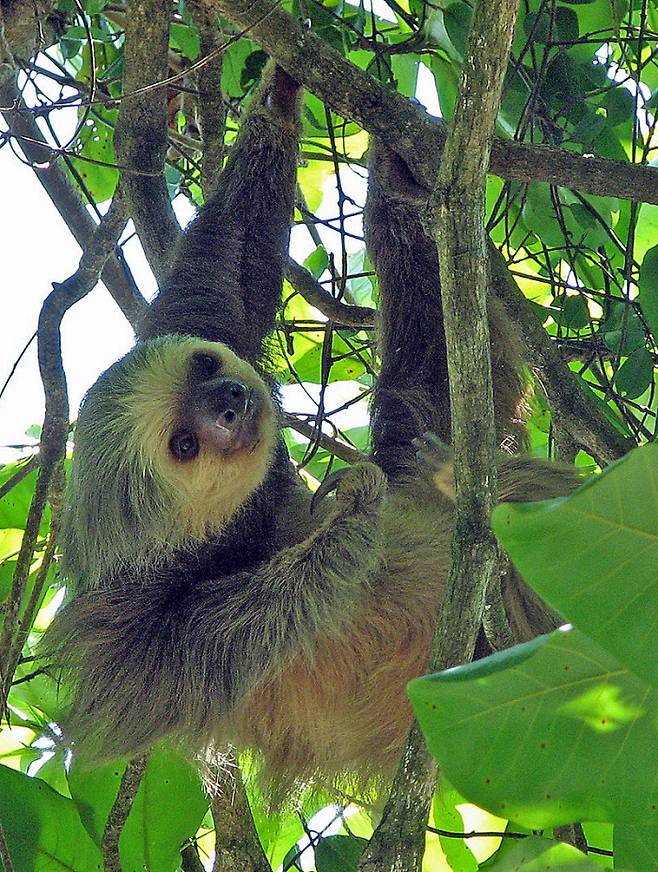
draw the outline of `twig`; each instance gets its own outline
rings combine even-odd
[[[134,222],[148,262],[159,284],[166,277],[180,232],[170,199],[163,171],[167,149],[167,88],[148,86],[166,79],[168,71],[168,46],[171,5],[167,0],[130,0],[127,9],[125,28],[125,53],[123,83],[123,97],[115,130],[115,147],[118,161],[131,171],[122,173],[130,214]]]
[[[458,101],[430,205],[429,221],[437,242],[451,401],[456,490],[452,567],[438,618],[429,664],[430,673],[471,661],[482,620],[487,590],[499,570],[497,543],[489,525],[496,494],[496,443],[487,306],[489,283],[487,244],[484,215],[486,179],[492,141],[519,0],[477,0],[462,69]],[[425,832],[434,783],[435,768],[418,727],[414,723],[383,817],[361,859],[360,872],[414,872],[421,867],[425,846]]]
[[[338,439],[327,435],[307,421],[302,420],[291,415],[285,415],[284,420],[284,425],[292,429],[337,457],[349,463],[363,462],[369,458],[366,454]]]
[[[119,842],[121,833],[129,814],[136,796],[147,765],[147,758],[143,756],[135,758],[129,762],[123,775],[117,795],[109,814],[103,833],[102,846],[105,872],[122,872],[123,867],[120,862]]]
[[[22,465],[0,488],[0,500],[5,496],[35,469],[39,466],[39,457],[35,454],[26,461]]]

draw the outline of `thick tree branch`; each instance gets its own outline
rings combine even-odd
[[[53,150],[46,142],[31,112],[22,99],[16,84],[16,70],[3,65],[0,69],[0,103],[5,121],[48,196],[62,217],[75,239],[84,251],[91,241],[97,228],[80,195],[59,163],[55,162]],[[138,290],[127,265],[113,252],[104,266],[101,277],[111,295],[130,323],[135,327],[146,309],[146,302]]]
[[[440,269],[440,283],[447,351],[456,482],[455,525],[452,568],[440,611],[428,671],[439,671],[471,660],[482,621],[487,591],[498,571],[498,547],[490,526],[490,514],[496,498],[496,432],[494,414],[487,299],[489,287],[488,240],[485,229],[485,191],[490,152],[515,23],[518,0],[480,0],[476,5],[461,75],[458,101],[430,204],[429,221],[436,238]],[[425,846],[425,832],[436,772],[419,729],[414,725],[383,817],[364,853],[360,867],[363,872],[413,872],[421,867]]]
[[[319,37],[304,27],[273,0],[203,0],[208,8],[224,16],[249,33],[281,66],[338,113],[357,122],[372,134],[381,138],[405,160],[416,179],[430,189],[434,185],[436,169],[446,138],[447,127],[443,121],[430,119],[420,107],[389,89],[347,61]],[[489,171],[506,179],[524,181],[539,180],[603,196],[613,196],[658,204],[658,168],[577,155],[549,146],[536,146],[494,138]]]
[[[211,809],[215,826],[215,858],[212,872],[223,872],[230,869],[236,872],[271,872],[271,866],[264,853],[256,830],[239,768],[233,757],[228,756],[216,774],[217,782],[214,786],[215,794],[211,801]]]
[[[166,88],[160,83],[168,77],[168,47],[171,4],[166,0],[131,0],[127,8],[123,92],[115,135],[115,148],[119,162],[124,168],[122,177],[132,217],[147,259],[159,284],[166,278],[179,234],[179,226],[174,214],[163,172],[167,146]]]
[[[224,99],[221,87],[221,80],[223,65],[223,54],[217,50],[224,44],[223,35],[218,23],[216,16],[210,15],[202,0],[187,0],[187,7],[199,31],[201,56],[213,58],[197,71],[199,119],[203,144],[203,159],[201,173],[201,184],[205,200],[207,200],[215,180],[222,169],[225,151],[224,146],[225,125],[227,113],[227,104]]]

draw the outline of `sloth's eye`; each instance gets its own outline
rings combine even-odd
[[[203,378],[210,378],[216,375],[220,368],[220,361],[218,358],[211,354],[200,352],[193,355],[194,368],[198,374]]]
[[[169,447],[171,453],[177,460],[182,461],[190,460],[196,457],[199,451],[199,442],[195,433],[188,430],[184,430],[176,433],[170,438]]]

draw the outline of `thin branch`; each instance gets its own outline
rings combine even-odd
[[[168,46],[171,3],[167,0],[130,0],[126,13],[123,94],[114,139],[117,158],[130,171],[122,173],[130,214],[134,222],[148,262],[159,284],[164,280],[168,272],[180,231],[171,203],[163,171],[167,149],[167,88],[152,86],[168,77]]]
[[[285,415],[284,420],[284,425],[290,428],[337,457],[351,464],[367,460],[369,456],[338,438],[329,436],[307,421],[298,418],[292,415]]]
[[[84,250],[94,235],[97,225],[87,210],[79,194],[61,166],[51,160],[51,152],[29,108],[24,102],[16,85],[16,71],[3,66],[0,70],[0,105],[13,107],[2,112],[11,133],[16,139],[42,186],[79,245]],[[101,277],[113,298],[132,326],[136,326],[146,308],[146,302],[140,293],[125,263],[113,252],[104,267]]]
[[[284,10],[276,0],[203,0],[209,9],[224,16],[248,33],[288,72],[339,114],[358,123],[372,134],[382,139],[403,158],[418,181],[431,190],[447,133],[446,122],[432,119],[416,104],[388,88],[346,60],[323,40]],[[510,180],[528,181],[537,180],[573,188],[592,194],[617,197],[658,204],[658,168],[588,156],[580,156],[552,146],[523,144],[515,141],[493,139],[490,172]]]
[[[121,833],[131,809],[145,771],[147,763],[147,757],[137,757],[129,762],[123,775],[119,789],[113,805],[111,809],[103,832],[102,845],[105,872],[122,872],[123,868],[120,861],[119,841]]]
[[[5,496],[35,469],[39,466],[39,457],[35,454],[22,464],[18,470],[0,487],[0,500]]]

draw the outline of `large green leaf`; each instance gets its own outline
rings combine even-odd
[[[587,483],[568,499],[532,504],[502,505],[495,510],[493,518],[494,530],[529,584],[558,611],[599,643],[638,675],[658,686],[658,659],[655,654],[658,634],[658,445],[648,445],[636,450]]]
[[[408,692],[431,751],[448,780],[472,802],[535,830],[581,820],[598,820],[645,826],[658,824],[658,765],[655,751],[658,734],[658,694],[585,635],[574,629],[554,633],[475,663],[411,681]]]
[[[142,782],[121,835],[120,850],[122,865],[128,870],[148,868],[152,872],[172,872],[180,865],[180,851],[184,841],[195,835],[209,805],[197,772],[188,762],[172,751],[158,750],[151,754]],[[97,844],[101,844],[102,836],[109,812],[115,800],[126,765],[120,762],[94,769],[85,769],[79,762],[69,771],[69,784],[72,796],[80,810],[80,816]]]
[[[59,794],[39,778],[32,778],[0,765],[0,821],[6,838],[14,872],[53,872],[57,870],[71,870],[77,872],[92,872],[103,869],[100,852],[87,833],[80,820],[75,804]]]

